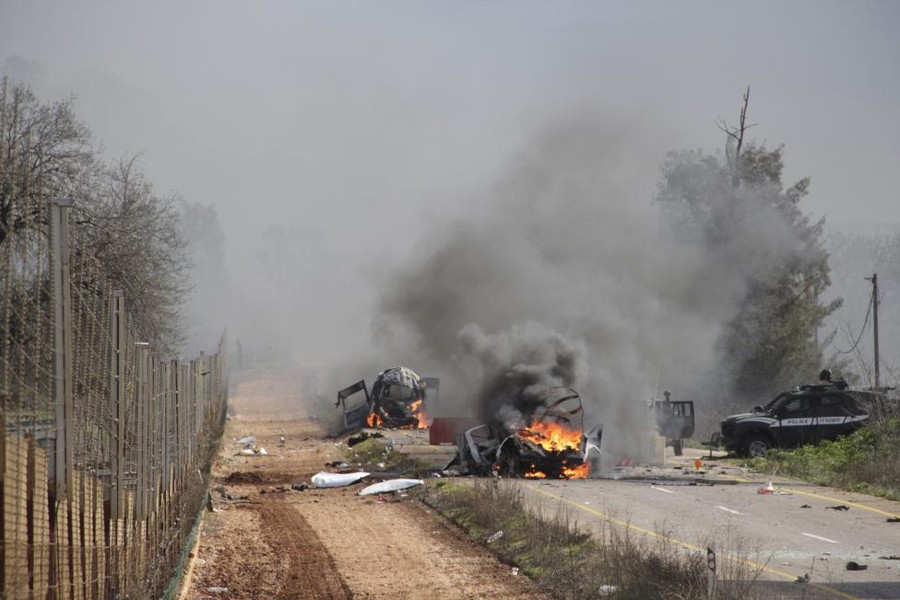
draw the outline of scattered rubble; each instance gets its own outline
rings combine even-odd
[[[830,509],[838,511],[847,511],[851,508],[850,507],[846,505],[837,505],[833,506],[827,506],[826,509]]]
[[[230,484],[254,484],[263,482],[263,478],[259,473],[251,472],[233,472],[223,479],[224,482]]]
[[[349,437],[347,441],[348,446],[352,447],[368,439],[373,438],[384,438],[383,434],[379,432],[371,432],[363,431]]]
[[[254,447],[252,448],[245,448],[239,452],[240,455],[249,456],[264,456],[269,455],[265,448],[259,447]]]
[[[490,536],[486,539],[486,543],[489,544],[493,543],[497,541],[503,537],[504,533],[502,530],[500,530]]]

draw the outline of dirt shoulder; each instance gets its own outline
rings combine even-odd
[[[299,378],[295,374],[266,372],[247,375],[232,383],[231,412],[220,452],[213,469],[212,510],[204,515],[190,578],[182,599],[219,598],[264,599],[275,598],[544,598],[528,579],[512,575],[512,571],[409,495],[404,497],[361,497],[356,494],[361,485],[337,489],[292,489],[292,485],[308,483],[312,475],[327,468],[326,463],[344,458],[340,441],[325,438],[303,403]],[[243,446],[233,441],[254,435],[257,448],[264,448],[267,454],[242,455]]]

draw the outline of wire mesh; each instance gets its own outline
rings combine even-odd
[[[70,208],[45,197],[25,177],[5,204],[8,213],[0,225],[0,471],[2,478],[0,597],[159,598],[173,577],[193,523],[205,504],[206,484],[195,473],[207,471],[225,420],[224,339],[215,353],[189,361],[169,361],[145,341],[139,321],[117,315],[114,299],[122,284],[110,280],[92,250],[90,235],[84,228],[70,225]],[[0,165],[2,180],[15,179],[9,160]],[[50,227],[58,210],[61,228]]]

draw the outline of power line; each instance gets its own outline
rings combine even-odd
[[[870,301],[868,305],[864,323],[855,342],[849,350],[844,351],[837,349],[838,354],[849,354],[853,352],[858,346],[866,330],[873,305],[874,296],[874,292],[870,297]]]

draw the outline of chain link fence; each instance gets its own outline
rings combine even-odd
[[[0,235],[0,513],[0,598],[160,598],[173,590],[191,532],[205,504],[209,467],[224,426],[227,380],[224,335],[215,352],[184,361],[163,357],[142,337],[140,324],[129,318],[128,297],[106,277],[85,234],[70,225],[80,214],[66,199],[45,200],[38,190],[11,204]]]

